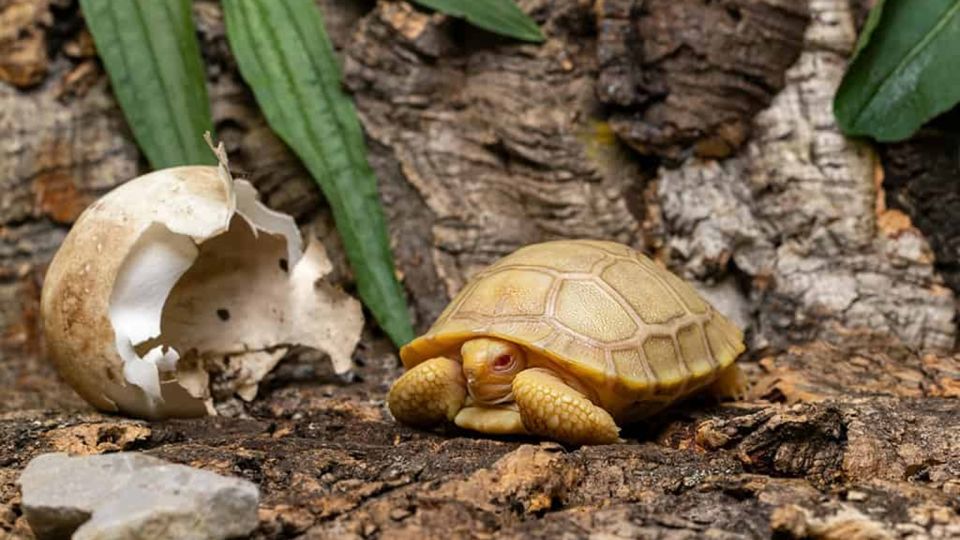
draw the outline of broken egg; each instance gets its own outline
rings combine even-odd
[[[217,377],[217,385],[249,401],[256,395],[258,384],[292,346],[307,346],[327,353],[338,373],[347,371],[364,322],[359,301],[321,279],[333,269],[320,242],[313,242],[305,251],[294,218],[264,207],[251,183],[231,177],[222,145],[217,149],[220,166],[189,166],[160,170],[131,180],[103,196],[81,214],[49,266],[42,292],[41,314],[47,353],[63,377],[82,397],[98,409],[147,418],[182,417],[215,414],[210,378]]]

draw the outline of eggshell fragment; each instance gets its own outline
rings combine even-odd
[[[321,279],[332,269],[321,244],[314,242],[305,252],[294,219],[261,205],[251,184],[231,178],[222,149],[220,167],[196,166],[160,170],[129,181],[91,205],[77,221],[48,268],[41,300],[41,311],[48,354],[66,381],[85,399],[99,409],[148,418],[198,416],[213,412],[208,369],[228,370],[235,393],[252,400],[260,380],[292,346],[305,345],[328,353],[337,372],[347,371],[364,322],[359,302]]]

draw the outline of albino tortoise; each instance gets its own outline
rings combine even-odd
[[[609,443],[619,440],[619,425],[656,413],[673,402],[703,388],[725,398],[740,395],[747,385],[734,360],[744,349],[742,331],[700,297],[690,285],[631,248],[614,242],[571,240],[528,245],[495,263],[468,282],[427,333],[402,348],[400,357],[408,371],[395,382],[388,395],[389,408],[398,421],[427,428],[452,420],[460,427],[493,434],[534,434],[573,444]]]

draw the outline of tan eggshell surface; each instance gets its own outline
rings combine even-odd
[[[141,389],[126,382],[122,373],[123,362],[116,349],[109,313],[111,294],[124,261],[146,229],[158,222],[172,231],[201,240],[226,230],[235,209],[234,194],[216,167],[196,166],[161,170],[135,179],[119,187],[90,206],[76,222],[49,266],[41,298],[41,311],[44,315],[43,328],[48,355],[68,383],[85,399],[99,409],[109,411],[121,410],[140,416],[155,416],[159,411],[165,416],[194,416],[206,414],[179,384],[164,384],[162,388],[167,410],[151,411],[143,408],[145,400]]]

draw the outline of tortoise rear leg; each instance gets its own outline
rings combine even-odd
[[[584,395],[565,383],[561,378],[545,368],[532,368],[520,372],[515,378],[512,385],[513,393],[524,425],[529,432],[563,442],[574,444],[602,444],[619,442],[619,429],[610,414],[605,410],[595,405]]]
[[[750,389],[750,383],[738,364],[734,363],[721,370],[717,378],[708,388],[707,392],[720,399],[746,400]]]
[[[401,422],[418,427],[434,427],[446,421],[452,421],[462,407],[467,394],[466,383],[460,363],[444,357],[436,357],[423,362],[403,374],[392,386],[387,397],[388,406],[394,417]]]

